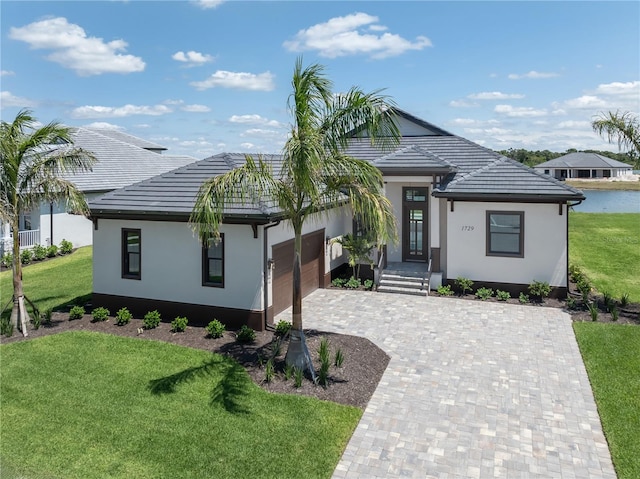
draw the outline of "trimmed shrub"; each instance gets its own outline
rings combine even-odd
[[[345,284],[347,280],[342,278],[336,278],[331,281],[332,286],[340,288],[344,287]]]
[[[455,286],[457,287],[460,292],[461,295],[465,295],[467,291],[471,293],[474,282],[471,280],[467,278],[463,277],[457,277],[454,281]]]
[[[476,297],[484,301],[485,300],[489,298],[493,295],[493,290],[490,288],[482,287],[477,290],[475,294]]]
[[[131,320],[133,317],[130,311],[126,307],[122,307],[116,314],[116,323],[118,326],[122,326],[128,324]]]
[[[65,239],[63,239],[60,244],[59,252],[61,255],[65,255],[71,253],[73,250],[73,244],[69,241]]]
[[[359,278],[356,278],[352,276],[345,284],[344,286],[349,289],[357,289],[361,286],[361,282]]]
[[[161,321],[161,317],[160,313],[156,310],[150,311],[146,313],[143,319],[143,325],[144,329],[152,329],[157,328]]]
[[[568,309],[571,310],[575,310],[577,307],[576,301],[574,297],[568,296],[566,300],[566,304]]]
[[[1,261],[2,265],[6,267],[7,268],[12,268],[13,264],[13,256],[10,252],[6,252],[2,257]]]
[[[520,292],[519,297],[519,299],[518,297],[520,303],[524,304],[528,303],[530,299],[528,295],[523,292]]]
[[[85,312],[85,311],[84,307],[76,305],[71,308],[69,314],[69,320],[73,320],[80,319],[84,316]]]
[[[541,300],[544,301],[545,298],[548,297],[551,291],[551,288],[548,282],[534,280],[529,286],[528,289],[530,295],[537,297]]]
[[[369,291],[371,291],[373,288],[374,283],[373,280],[369,279],[368,279],[364,281],[364,288]]]
[[[290,331],[292,326],[288,321],[282,320],[277,323],[274,334],[278,337],[283,337],[287,335]]]
[[[97,307],[99,308],[95,308],[92,312],[92,321],[95,322],[99,322],[106,321],[110,315],[110,311],[106,308],[102,307]]]
[[[214,338],[221,338],[226,330],[225,326],[219,320],[215,319],[210,322],[205,328],[207,332],[209,337]]]
[[[454,294],[452,290],[451,289],[450,285],[442,285],[437,288],[437,293],[442,296],[451,296]]]
[[[246,325],[243,325],[236,334],[236,338],[237,342],[244,343],[249,343],[255,341],[256,334],[254,330]]]
[[[184,332],[186,329],[188,323],[188,319],[185,317],[177,316],[171,323],[173,333],[174,332]]]
[[[50,325],[52,320],[53,309],[49,308],[48,309],[41,313],[41,323],[45,325]]]
[[[32,249],[33,255],[33,259],[37,261],[41,261],[45,259],[47,256],[47,248],[44,246],[39,244],[35,244]]]
[[[1,318],[0,319],[0,334],[1,334],[7,337],[11,337],[13,335],[14,329],[13,325],[11,322],[9,317],[3,317]]]
[[[22,264],[30,264],[33,258],[33,254],[32,250],[28,249],[22,251],[20,256],[20,260]]]
[[[55,245],[49,245],[51,246],[47,247],[46,256],[50,258],[51,258],[55,257],[58,253],[58,247]]]
[[[500,301],[506,301],[510,299],[511,297],[510,293],[507,291],[497,290],[496,292],[496,296],[499,302]]]

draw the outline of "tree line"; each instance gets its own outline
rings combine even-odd
[[[604,151],[588,149],[586,150],[568,149],[564,152],[555,152],[547,150],[531,150],[510,148],[506,150],[495,150],[499,153],[531,167],[539,164],[565,155],[571,153],[579,152],[594,153],[625,163],[632,165],[634,164],[634,159],[631,154],[627,152],[623,153],[615,153],[608,151]]]

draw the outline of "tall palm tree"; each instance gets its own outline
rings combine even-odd
[[[22,109],[11,124],[2,120],[0,127],[0,220],[9,224],[13,238],[13,308],[11,314],[11,320],[14,326],[20,328],[25,337],[27,333],[26,324],[30,319],[26,308],[22,282],[22,267],[20,259],[19,220],[21,214],[38,206],[43,201],[66,200],[68,209],[74,212],[86,214],[88,209],[84,196],[71,182],[60,177],[67,173],[90,170],[95,161],[94,155],[73,145],[70,130],[54,121],[37,129],[37,123],[30,110]]]
[[[400,134],[389,100],[378,91],[366,93],[355,87],[342,94],[332,93],[332,83],[324,74],[324,67],[316,64],[304,68],[300,57],[295,66],[288,108],[293,118],[290,135],[283,149],[283,163],[280,172],[274,172],[270,164],[260,158],[247,157],[244,165],[225,174],[209,179],[200,188],[190,221],[203,243],[218,236],[226,203],[239,202],[245,204],[259,198],[272,198],[293,228],[294,236],[292,328],[291,339],[286,358],[287,363],[314,374],[302,329],[301,255],[303,226],[307,218],[314,213],[330,215],[330,207],[346,200],[365,228],[373,233],[377,245],[398,240],[392,206],[383,193],[383,180],[379,170],[367,162],[343,154],[353,133],[370,137],[372,143],[385,150],[398,145]]]
[[[611,143],[615,140],[618,144],[619,148],[626,148],[629,154],[634,161],[636,168],[640,168],[640,122],[637,116],[630,112],[610,112],[602,113],[592,121],[592,127],[595,132],[604,137],[606,134],[607,140]]]

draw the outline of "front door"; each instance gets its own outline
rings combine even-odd
[[[428,187],[405,187],[403,190],[403,212],[402,235],[403,239],[402,250],[402,255],[403,261],[427,261],[428,255],[427,230],[428,220],[427,216],[428,210]]]

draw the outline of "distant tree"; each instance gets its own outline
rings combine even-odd
[[[627,149],[630,156],[633,160],[635,168],[640,168],[640,121],[637,116],[630,112],[624,112],[616,111],[615,113],[610,111],[606,113],[602,113],[592,121],[592,127],[594,131],[604,138],[605,136],[610,143],[617,142],[619,149]]]
[[[21,214],[39,205],[41,201],[51,202],[62,199],[66,200],[69,210],[79,213],[86,213],[88,209],[84,196],[71,182],[62,178],[65,173],[89,170],[96,160],[91,153],[73,146],[73,141],[69,129],[55,122],[36,128],[37,123],[30,110],[22,109],[11,124],[2,120],[0,127],[0,220],[9,224],[13,238],[13,305],[11,320],[15,327],[19,327],[25,337],[27,335],[26,326],[30,319],[26,309],[22,281],[22,267],[20,259],[19,220]]]

